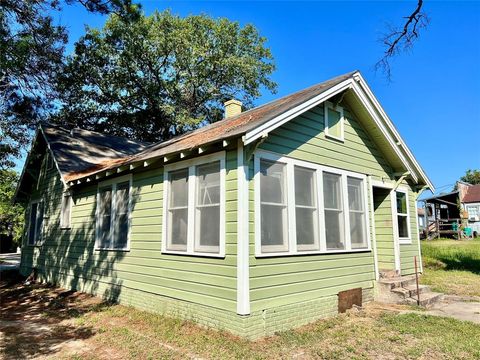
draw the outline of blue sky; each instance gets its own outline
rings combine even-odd
[[[374,65],[381,56],[383,48],[377,39],[386,30],[385,23],[401,23],[403,17],[413,10],[417,2],[362,2],[319,2],[255,1],[251,2],[217,1],[143,1],[142,5],[145,13],[168,8],[174,13],[181,15],[205,13],[214,17],[224,17],[244,24],[252,22],[267,39],[278,67],[272,78],[278,83],[278,92],[275,96],[266,92],[256,103],[260,104],[330,78],[356,69],[360,70],[403,137],[439,191],[449,191],[456,180],[469,168],[480,168],[480,2],[469,2],[425,1],[425,10],[432,21],[410,53],[402,55],[393,61],[393,82],[389,83],[381,74],[374,71]],[[65,7],[58,21],[69,28],[71,44],[83,34],[85,26],[101,27],[105,20],[103,16],[87,14],[80,6]]]

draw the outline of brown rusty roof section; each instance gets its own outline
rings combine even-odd
[[[286,96],[250,110],[244,112],[240,114],[203,127],[193,131],[166,141],[152,145],[137,154],[125,157],[121,159],[108,159],[88,168],[77,171],[73,171],[65,176],[65,181],[74,181],[107,170],[113,169],[122,165],[127,165],[139,161],[145,161],[150,159],[164,156],[182,151],[188,151],[198,147],[230,138],[240,136],[274,118],[320,94],[348,79],[352,77],[357,72],[354,71],[313,86],[290,95]]]
[[[480,184],[476,185],[469,186],[467,189],[467,192],[463,199],[463,202],[466,203],[480,202]]]

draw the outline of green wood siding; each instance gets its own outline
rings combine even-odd
[[[374,217],[378,264],[379,270],[395,270],[395,262],[393,237],[394,235],[391,204],[390,190],[386,189],[375,188],[374,193]]]
[[[53,225],[47,229],[45,243],[39,247],[24,247],[22,265],[25,271],[35,265],[49,280],[67,287],[99,293],[122,301],[122,288],[139,290],[196,303],[200,303],[230,311],[236,311],[236,240],[237,168],[236,151],[229,151],[226,155],[226,253],[225,259],[165,254],[161,255],[163,190],[163,168],[158,168],[133,175],[132,196],[132,215],[130,252],[94,250],[95,236],[95,204],[97,185],[93,185],[75,192],[73,197],[72,218],[72,228],[68,230],[60,230],[59,223],[62,185],[55,171],[49,173],[42,182],[42,186],[32,197],[39,196],[43,193],[49,198],[46,208],[50,215],[49,223]]]
[[[373,251],[352,253],[291,256],[264,258],[256,258],[254,246],[255,237],[254,230],[254,202],[253,165],[250,164],[250,221],[251,304],[252,311],[323,297],[335,295],[340,291],[358,287],[371,288],[375,279]],[[344,109],[345,119],[345,142],[325,138],[324,127],[323,106],[318,106],[270,133],[259,148],[298,159],[378,177],[390,178],[392,170],[380,152],[348,109]]]

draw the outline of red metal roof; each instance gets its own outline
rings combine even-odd
[[[480,202],[480,184],[476,185],[468,186],[466,195],[464,197],[462,202],[467,203]]]

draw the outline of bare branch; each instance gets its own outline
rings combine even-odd
[[[423,4],[423,0],[418,0],[415,10],[408,16],[404,17],[406,21],[403,27],[388,26],[388,33],[383,35],[379,40],[386,48],[383,56],[375,65],[375,71],[381,70],[389,81],[391,79],[391,71],[390,60],[394,57],[401,53],[409,50],[413,47],[414,43],[419,37],[420,30],[426,28],[429,23],[429,19],[426,13],[422,11]]]

